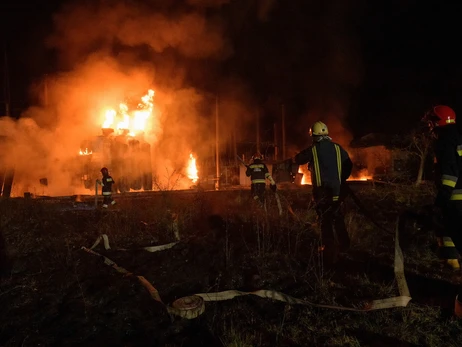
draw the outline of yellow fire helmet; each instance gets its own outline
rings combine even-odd
[[[314,123],[309,132],[310,136],[319,136],[328,135],[328,129],[327,125],[320,121],[318,121]]]

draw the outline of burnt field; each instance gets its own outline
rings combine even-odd
[[[360,311],[372,300],[400,296],[394,274],[396,216],[408,209],[417,210],[432,201],[432,190],[424,187],[352,184],[353,190],[385,230],[375,225],[359,211],[350,197],[345,203],[346,219],[352,242],[351,248],[333,268],[324,264],[318,252],[318,233],[309,188],[279,191],[283,212],[280,217],[274,196],[268,191],[268,214],[252,207],[248,191],[190,192],[163,192],[116,197],[118,204],[110,211],[94,210],[91,197],[82,202],[60,199],[14,199],[0,201],[1,223],[0,346],[370,346],[462,346],[462,322],[453,318],[454,298],[461,275],[440,267],[435,251],[434,234],[410,221],[400,237],[407,282],[412,299],[407,306],[371,311]],[[251,295],[215,302],[205,302],[205,311],[195,319],[185,319],[167,312],[175,300],[195,294],[237,290],[248,292],[261,289],[273,290],[311,303],[358,309],[352,311],[283,302]],[[156,300],[136,276],[143,276],[157,291],[161,302]],[[86,252],[101,235],[107,235],[109,250],[102,241],[92,249],[100,256]],[[163,245],[178,242],[163,251],[151,252],[142,247]],[[124,273],[104,263],[105,256],[130,273]]]

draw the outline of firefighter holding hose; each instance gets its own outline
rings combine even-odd
[[[313,199],[315,203],[318,219],[321,229],[321,244],[320,249],[326,262],[332,264],[336,262],[339,251],[346,251],[350,245],[350,239],[345,224],[343,212],[341,208],[342,199],[340,198],[342,186],[351,174],[352,168],[352,162],[347,152],[338,144],[333,142],[329,134],[327,125],[320,121],[316,121],[310,129],[310,135],[312,139],[312,145],[298,153],[292,158],[285,161],[289,171],[293,171],[291,166],[294,164],[298,166],[308,164],[308,168],[311,174],[313,189]]]
[[[247,166],[246,176],[251,178],[251,192],[253,196],[254,200],[258,201],[260,204],[264,204],[265,200],[266,180],[267,178],[270,182],[270,188],[275,193],[277,188],[274,180],[270,174],[267,166],[263,162],[263,156],[257,152],[252,158],[252,163]]]
[[[112,186],[115,182],[113,178],[109,175],[108,169],[104,166],[101,170],[102,176],[102,180],[97,180],[97,183],[102,186],[103,203],[102,207],[107,209],[109,205],[115,205],[116,201],[112,199]]]

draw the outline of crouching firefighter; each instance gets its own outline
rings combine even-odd
[[[265,202],[266,180],[267,178],[270,182],[270,188],[275,193],[277,188],[274,180],[270,174],[266,164],[263,163],[263,158],[260,153],[256,153],[252,158],[252,163],[247,166],[246,176],[251,178],[251,192],[254,200],[259,202],[262,206]]]
[[[343,199],[340,196],[342,186],[351,174],[352,166],[352,162],[348,154],[339,144],[332,142],[332,138],[328,136],[328,127],[323,122],[319,121],[314,123],[310,130],[310,135],[312,139],[312,145],[296,154],[294,158],[288,160],[287,164],[303,165],[308,163],[308,168],[311,173],[313,199],[315,203],[318,220],[321,230],[321,242],[320,251],[322,251],[324,260],[329,263],[335,263],[339,251],[347,251],[350,245],[350,239],[346,228],[341,204]]]
[[[427,112],[423,120],[427,122],[434,139],[435,169],[435,177],[437,192],[434,204],[434,208],[435,218],[440,217],[442,221],[441,226],[436,228],[435,232],[438,243],[438,256],[445,265],[454,270],[460,270],[460,265],[458,260],[462,251],[462,177],[462,134],[456,123],[456,114],[450,107],[443,105],[439,105]]]
[[[102,207],[104,208],[108,208],[109,204],[111,205],[115,205],[116,201],[112,199],[112,186],[115,182],[111,176],[110,176],[107,168],[103,167],[101,170],[102,176],[102,180],[97,181],[102,187],[103,203]]]

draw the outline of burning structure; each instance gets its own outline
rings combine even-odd
[[[152,116],[154,91],[150,90],[138,103],[130,100],[120,104],[118,109],[110,109],[105,111],[102,127],[102,134],[83,141],[77,158],[79,167],[77,179],[81,180],[85,188],[92,189],[96,179],[100,177],[100,169],[107,166],[115,178],[117,191],[122,193],[132,190],[152,190],[151,145],[144,139],[144,133],[148,128],[149,120]]]

